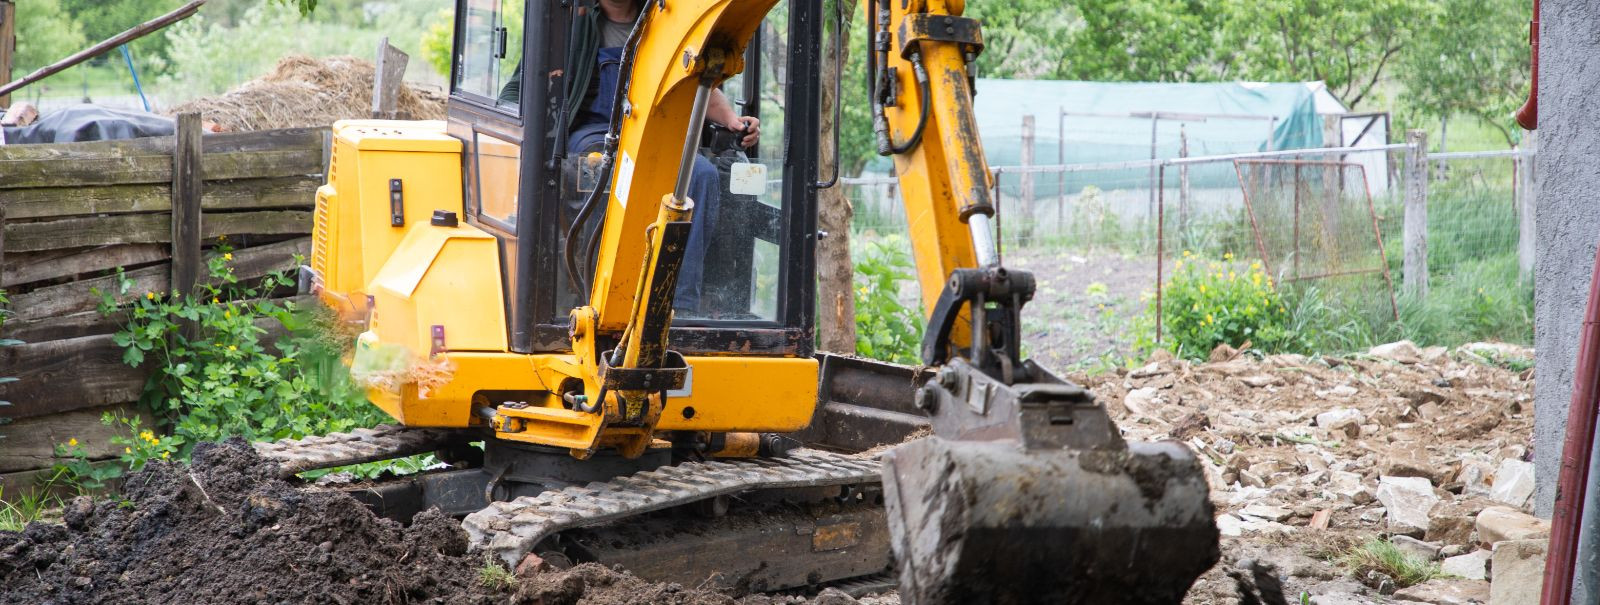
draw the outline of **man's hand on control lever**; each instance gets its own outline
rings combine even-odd
[[[711,121],[723,125],[731,130],[744,133],[739,145],[745,148],[753,147],[758,141],[760,134],[760,119],[753,117],[739,115],[726,95],[719,89],[713,89],[707,111],[707,118]]]

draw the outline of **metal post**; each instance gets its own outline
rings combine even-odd
[[[1536,253],[1536,215],[1538,191],[1537,182],[1538,177],[1537,138],[1537,131],[1524,131],[1526,155],[1518,159],[1520,166],[1518,173],[1520,195],[1518,212],[1519,220],[1518,242],[1519,274],[1523,280],[1531,279]]]
[[[1425,298],[1428,293],[1427,229],[1427,204],[1429,175],[1427,155],[1427,133],[1422,130],[1412,130],[1407,132],[1406,164],[1403,230],[1403,288],[1405,292],[1419,299]]]
[[[1066,203],[1066,193],[1065,187],[1067,174],[1064,170],[1058,173],[1057,222],[1057,233],[1064,233],[1065,227],[1064,207]],[[1067,165],[1066,155],[1065,126],[1066,112],[1065,107],[1058,109],[1058,152],[1057,165]]]
[[[1160,115],[1153,111],[1150,116],[1151,122],[1150,159],[1153,163],[1157,158],[1157,134]],[[1150,169],[1150,176],[1151,190],[1149,193],[1149,210],[1147,217],[1155,214],[1157,180],[1157,169],[1153,164]]]
[[[1189,169],[1187,164],[1179,165],[1179,229],[1180,237],[1187,232],[1190,216],[1189,198],[1190,194]],[[1179,158],[1187,158],[1189,154],[1185,124],[1180,124],[1180,137]]]

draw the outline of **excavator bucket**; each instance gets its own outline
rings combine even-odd
[[[1082,388],[1060,381],[1029,363],[1029,372],[1045,381],[1006,385],[956,360],[920,388],[915,400],[931,417],[935,436],[903,444],[885,454],[883,484],[902,602],[912,605],[974,604],[1179,603],[1196,579],[1219,559],[1218,534],[1202,470],[1192,452],[1178,442],[1125,443],[1103,410]]]

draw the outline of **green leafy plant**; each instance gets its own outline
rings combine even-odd
[[[63,444],[58,444],[53,448],[55,457],[59,461],[53,466],[54,475],[44,483],[50,486],[57,483],[71,487],[80,492],[101,490],[107,487],[109,481],[120,477],[125,473],[122,467],[112,464],[97,463],[91,460],[87,451],[76,437]]]
[[[903,302],[901,298],[902,285],[913,279],[913,267],[907,241],[900,235],[891,235],[875,239],[863,238],[863,248],[855,266],[857,350],[861,355],[879,360],[910,364],[919,363],[924,318],[918,309]]]
[[[347,430],[375,424],[385,418],[376,407],[368,405],[349,381],[319,380],[302,362],[301,353],[328,357],[330,347],[318,344],[323,337],[289,306],[270,300],[269,293],[294,283],[287,274],[272,274],[253,284],[239,281],[231,266],[233,255],[225,245],[206,261],[209,276],[192,295],[145,293],[125,305],[133,282],[118,272],[116,292],[100,292],[102,314],[126,309],[130,321],[113,338],[124,350],[124,361],[130,365],[147,365],[154,370],[141,401],[155,414],[158,425],[172,434],[178,455],[186,458],[193,444],[236,436],[251,440],[272,440]],[[266,331],[261,325],[274,323],[301,330],[273,345],[263,341]]]
[[[478,569],[479,582],[485,587],[494,590],[509,590],[515,587],[516,581],[515,575],[499,562],[490,557],[485,557],[483,566]]]
[[[170,436],[164,438],[155,434],[153,430],[141,428],[142,420],[137,416],[128,417],[108,412],[102,415],[101,422],[105,425],[120,429],[119,434],[110,439],[112,444],[123,448],[119,458],[131,472],[140,470],[151,460],[168,460],[172,454],[178,451],[182,443],[182,437]],[[127,432],[125,437],[121,432]]]
[[[5,290],[0,289],[0,348],[22,345],[22,341],[4,337],[4,324],[11,313],[7,307],[9,303],[9,299]],[[0,385],[18,381],[17,377],[0,376]],[[9,424],[10,417],[0,417],[0,425]],[[10,401],[0,400],[0,407],[7,407],[11,405]],[[1,434],[0,439],[5,438]]]
[[[1248,342],[1254,346],[1269,350],[1292,348],[1297,335],[1284,329],[1290,318],[1281,295],[1258,261],[1245,267],[1228,252],[1219,260],[1206,259],[1187,250],[1174,265],[1174,275],[1163,287],[1163,298],[1159,307],[1153,299],[1141,321],[1143,325],[1138,345],[1142,350],[1165,348],[1182,357],[1202,360],[1219,344],[1241,346]],[[1162,343],[1154,342],[1153,323],[1158,312],[1162,323]]]

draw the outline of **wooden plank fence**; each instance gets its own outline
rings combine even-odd
[[[111,336],[122,324],[122,316],[103,317],[95,310],[100,299],[92,290],[115,292],[115,270],[120,267],[134,284],[124,298],[191,287],[204,277],[204,251],[224,236],[234,248],[233,272],[243,280],[290,268],[295,255],[309,255],[315,190],[322,182],[327,160],[328,129],[300,129],[200,135],[198,117],[180,116],[178,136],[63,144],[0,146],[0,287],[10,295],[12,316],[0,330],[0,335],[25,341],[21,346],[0,348],[0,376],[18,377],[18,381],[0,385],[0,399],[13,403],[0,411],[10,422],[0,426],[0,484],[9,494],[51,464],[51,447],[76,436],[92,457],[113,456],[97,417],[104,411],[133,412],[147,378],[147,369],[126,366]]]

